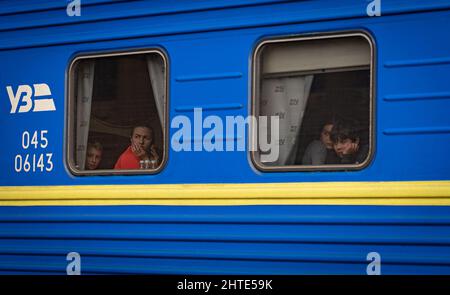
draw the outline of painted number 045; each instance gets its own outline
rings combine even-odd
[[[22,147],[23,149],[27,149],[31,146],[33,146],[36,150],[38,147],[42,148],[46,148],[48,145],[48,140],[46,136],[48,132],[47,130],[40,130],[39,134],[38,131],[34,131],[31,135],[28,131],[24,131],[22,135]]]

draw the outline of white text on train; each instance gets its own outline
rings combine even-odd
[[[279,116],[261,116],[257,117],[251,116],[226,116],[225,123],[220,116],[211,115],[203,118],[202,108],[194,108],[194,117],[192,122],[191,118],[181,115],[174,117],[171,122],[171,128],[177,129],[173,134],[171,138],[171,147],[175,152],[186,151],[194,151],[221,152],[246,151],[246,129],[253,129],[252,135],[248,143],[248,151],[261,151],[261,162],[273,162],[277,160],[279,156]],[[202,135],[205,128],[207,130],[206,134]],[[257,140],[255,134],[258,133]]]
[[[51,111],[55,111],[56,109],[53,98],[50,97],[51,93],[50,89],[48,85],[44,83],[38,84],[33,84],[33,88],[29,85],[19,85],[15,93],[14,92],[12,86],[6,86],[6,88],[11,105],[10,114],[18,113],[36,112]]]

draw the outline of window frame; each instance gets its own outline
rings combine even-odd
[[[258,117],[258,105],[260,97],[260,89],[261,83],[260,74],[261,54],[266,44],[277,44],[304,41],[356,37],[362,37],[367,41],[370,48],[370,58],[369,71],[370,75],[369,98],[369,147],[368,154],[364,162],[357,164],[308,165],[268,166],[261,163],[256,160],[257,153],[259,153],[259,149],[255,151],[251,150],[249,155],[251,163],[258,171],[265,172],[293,172],[298,171],[302,172],[337,171],[355,171],[364,169],[372,162],[375,152],[375,99],[376,95],[375,90],[375,71],[376,59],[375,42],[371,35],[366,31],[362,30],[353,30],[349,31],[325,32],[322,33],[280,36],[265,38],[258,42],[253,51],[251,59],[251,82],[250,111],[252,116]],[[257,146],[258,140],[258,127],[252,124],[251,126],[248,138],[251,146]]]
[[[121,176],[134,175],[151,175],[160,173],[165,168],[168,159],[169,145],[169,83],[169,62],[167,53],[162,48],[156,47],[151,48],[127,50],[94,52],[82,53],[75,55],[69,62],[66,72],[66,90],[65,95],[66,99],[64,135],[65,139],[64,141],[65,149],[64,163],[68,171],[75,176],[94,176],[117,175]],[[147,54],[157,54],[162,58],[165,69],[165,101],[164,118],[162,126],[163,152],[161,163],[156,169],[123,169],[119,170],[113,169],[89,170],[81,170],[76,168],[73,155],[74,151],[74,134],[76,126],[73,111],[76,102],[74,98],[74,92],[76,88],[74,76],[75,67],[76,63],[82,60],[108,57],[112,57],[136,55],[144,55]]]

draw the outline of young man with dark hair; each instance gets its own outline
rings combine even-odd
[[[368,145],[361,142],[361,134],[359,125],[356,121],[348,119],[343,119],[336,121],[331,131],[330,136],[336,156],[328,157],[325,164],[357,164],[361,163],[366,159],[368,152]]]

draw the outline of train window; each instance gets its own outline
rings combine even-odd
[[[146,51],[84,56],[77,57],[71,64],[69,71],[68,102],[67,162],[70,169],[76,175],[128,174],[155,173],[160,170],[165,162],[167,153],[167,114],[167,65],[165,56],[161,52],[154,50]]]
[[[252,129],[257,146],[252,153],[252,161],[259,170],[337,170],[360,169],[368,164],[372,151],[373,140],[372,127],[373,117],[372,84],[373,46],[370,38],[361,33],[351,33],[329,36],[313,36],[263,41],[255,50],[253,62],[254,77],[253,86],[252,113],[258,119],[257,127]]]

